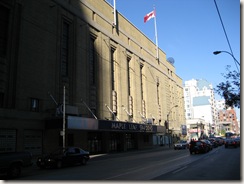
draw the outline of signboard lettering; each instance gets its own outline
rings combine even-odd
[[[125,130],[126,128],[126,124],[122,123],[119,123],[115,122],[113,123],[112,123],[111,127],[112,129]]]
[[[157,130],[156,126],[149,124],[142,124],[134,123],[124,122],[120,122],[104,120],[99,120],[99,130],[115,130],[119,131],[136,132],[156,132]]]

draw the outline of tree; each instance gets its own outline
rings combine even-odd
[[[219,95],[225,99],[225,103],[227,107],[235,107],[240,108],[240,73],[234,70],[235,71],[231,71],[230,68],[229,64],[226,68],[227,72],[227,74],[221,74],[225,77],[226,81],[224,82],[219,83],[216,90]]]

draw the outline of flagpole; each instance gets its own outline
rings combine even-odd
[[[116,0],[113,1],[113,7],[114,5],[113,9],[114,7],[114,13],[113,11],[114,15],[114,25],[115,27],[117,23],[116,16]]]
[[[154,6],[154,14],[155,14],[154,18],[155,32],[156,46],[156,53],[157,51],[156,55],[157,53],[156,59],[159,60],[159,56],[158,43],[157,31],[156,18],[156,11]]]

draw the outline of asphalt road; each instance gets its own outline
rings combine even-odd
[[[98,156],[91,159],[86,166],[75,166],[58,169],[49,169],[41,170],[34,165],[34,166],[23,171],[23,176],[16,180],[24,182],[35,181],[94,181],[141,181],[164,180],[179,180],[177,181],[186,180],[233,180],[240,179],[240,148],[232,149],[226,149],[222,146],[214,149],[210,153],[191,155],[188,150],[179,150],[167,149],[160,147],[156,149],[140,151],[136,151],[123,153],[103,155]]]
[[[208,154],[200,160],[190,163],[181,168],[172,171],[155,178],[153,179],[156,180],[173,180],[177,181],[194,180],[201,180],[199,181],[210,180],[219,181],[221,180],[225,182],[228,180],[230,181],[234,181],[241,180],[241,169],[240,148],[229,148],[225,149],[224,146],[223,147],[212,154]]]

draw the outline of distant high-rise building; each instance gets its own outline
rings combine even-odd
[[[203,79],[195,80],[197,79],[191,79],[193,80],[185,81],[184,88],[185,109],[185,113],[186,119],[193,119],[200,118],[204,119],[207,123],[212,124],[214,124],[216,119],[217,113],[216,114],[215,103],[215,99],[212,84],[207,81]]]
[[[184,91],[185,109],[186,125],[188,130],[188,134],[189,138],[203,138],[207,136],[212,136],[216,132],[215,125],[216,127],[217,112],[215,106],[215,101],[214,92],[212,84],[204,79],[191,79],[193,80],[185,81],[184,87]]]
[[[223,99],[219,100],[215,100],[216,108],[217,112],[219,110],[225,110],[226,109],[225,100]]]

